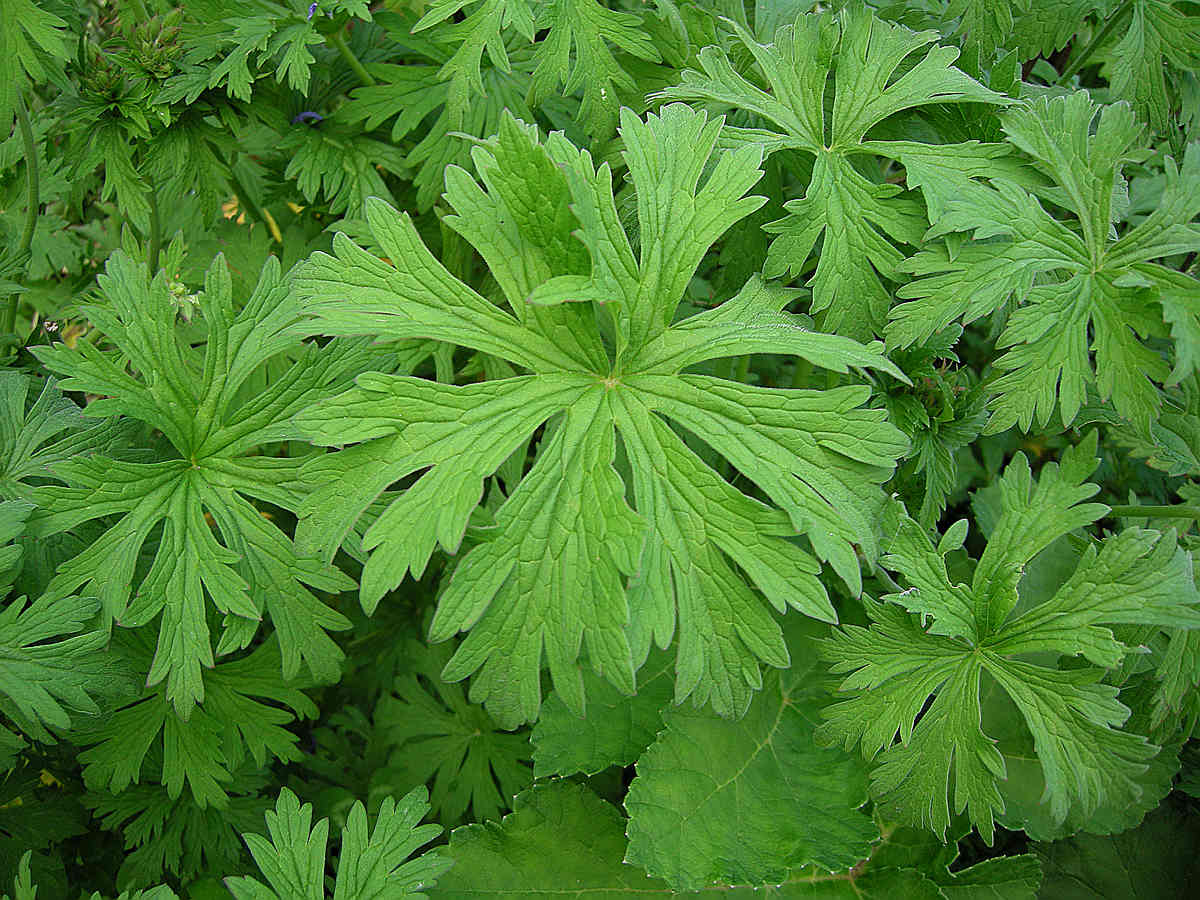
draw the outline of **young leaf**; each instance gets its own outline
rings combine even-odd
[[[842,337],[811,333],[781,310],[790,295],[754,280],[724,305],[672,324],[682,294],[711,243],[762,201],[743,195],[760,176],[758,148],[713,152],[722,124],[674,103],[643,121],[623,113],[625,156],[637,194],[640,259],[618,221],[608,164],[599,167],[557,133],[539,145],[534,134],[508,118],[495,144],[474,151],[485,190],[459,169],[448,170],[447,196],[456,213],[445,221],[470,241],[488,263],[512,311],[496,307],[450,275],[425,249],[408,218],[375,201],[367,217],[389,264],[337,236],[333,256],[316,254],[296,282],[323,333],[338,335],[420,336],[453,342],[506,359],[529,374],[462,386],[384,375],[361,375],[356,388],[296,416],[303,435],[321,445],[357,445],[309,464],[304,475],[316,489],[305,507],[300,539],[331,557],[360,515],[392,482],[426,470],[366,531],[362,594],[368,610],[410,571],[422,572],[436,544],[456,552],[485,481],[547,421],[551,422],[531,470],[509,493],[482,542],[462,558],[442,593],[430,633],[435,641],[470,630],[443,674],[452,681],[476,673],[471,692],[505,728],[536,717],[540,704],[540,666],[545,653],[556,690],[571,709],[582,712],[584,696],[576,661],[584,645],[592,667],[627,694],[652,639],[665,647],[678,627],[676,700],[691,696],[728,716],[744,710],[759,681],[759,661],[785,667],[789,659],[778,626],[732,565],[744,569],[772,605],[832,621],[835,613],[816,575],[820,564],[789,538],[799,530],[855,591],[860,583],[858,553],[873,559],[876,543],[871,513],[906,441],[878,412],[862,408],[870,391],[859,385],[821,392],[751,386],[680,371],[706,360],[751,352],[802,355],[836,371],[873,366],[904,377],[878,352]],[[778,505],[769,506],[732,486],[693,452],[666,420],[702,437]],[[599,317],[610,313],[616,332],[614,359],[604,347]],[[630,463],[628,482],[614,468],[618,431]],[[625,577],[641,571],[635,604],[626,598]],[[556,302],[571,297],[608,302]]]

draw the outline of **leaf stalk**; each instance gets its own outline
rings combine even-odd
[[[326,36],[327,41],[337,50],[344,60],[364,86],[374,86],[377,82],[349,47],[342,31],[336,31]]]
[[[1060,86],[1065,86],[1070,79],[1076,75],[1089,60],[1097,49],[1104,43],[1124,15],[1133,5],[1133,0],[1124,0],[1087,45],[1072,61],[1056,82]]]

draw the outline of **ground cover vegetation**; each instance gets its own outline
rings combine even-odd
[[[909,900],[1178,898],[1195,886],[1200,834],[1200,334],[1200,4],[1186,0],[760,0],[0,0],[0,897],[13,900],[267,900],[700,896]]]

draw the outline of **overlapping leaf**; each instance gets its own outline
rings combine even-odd
[[[1098,519],[1108,508],[1083,502],[1097,489],[1084,481],[1095,467],[1093,438],[1065,454],[1060,465],[1047,464],[1035,483],[1024,456],[1016,457],[999,482],[1003,509],[969,585],[950,582],[943,557],[966,538],[965,521],[950,529],[935,548],[921,527],[902,518],[882,565],[900,574],[909,587],[868,606],[871,627],[846,626],[827,646],[835,671],[847,676],[840,689],[852,695],[827,709],[824,733],[881,759],[872,776],[874,791],[887,808],[943,834],[950,820],[949,780],[954,783],[954,812],[964,811],[990,841],[994,816],[1004,809],[998,783],[1005,776],[1005,760],[981,724],[981,680],[993,679],[1015,704],[1029,730],[1045,780],[1045,800],[1054,819],[1061,822],[1072,807],[1085,816],[1103,801],[1119,803],[1140,793],[1136,779],[1157,749],[1142,736],[1119,729],[1130,711],[1117,700],[1117,689],[1101,682],[1105,669],[1118,666],[1128,649],[1115,638],[1110,626],[1124,624],[1193,628],[1200,626],[1199,596],[1192,581],[1191,558],[1177,546],[1174,535],[1132,527],[1087,550],[1075,571],[1049,600],[1013,615],[1022,567],[1055,538]],[[1034,652],[1085,658],[1089,667],[1057,668],[1024,659]]]
[[[238,767],[248,759],[260,768],[275,758],[287,762],[299,759],[298,737],[286,727],[299,717],[314,717],[318,710],[301,688],[306,685],[280,678],[280,647],[274,636],[243,658],[222,662],[203,673],[204,704],[193,708],[186,721],[176,713],[163,685],[147,689],[134,702],[79,725],[74,736],[77,743],[90,748],[79,754],[87,784],[116,793],[145,779],[161,782],[171,800],[180,797],[186,784],[197,807],[227,808],[230,802],[227,790]],[[134,634],[132,651],[124,654],[135,665],[149,659],[152,652],[149,642]]]
[[[528,761],[530,753],[528,734],[503,732],[481,707],[470,703],[462,686],[441,681],[440,672],[452,653],[449,646],[428,647],[410,640],[406,655],[411,669],[397,678],[392,691],[383,697],[375,708],[374,723],[381,740],[393,746],[386,777],[403,792],[431,781],[430,805],[433,812],[443,823],[459,822],[470,809],[473,821],[498,819],[516,794],[528,785],[532,777]]]
[[[439,74],[448,84],[448,110],[454,123],[469,113],[478,96],[486,92],[481,63],[485,51],[492,66],[505,73],[513,70],[507,46],[509,37],[523,39],[523,44],[533,43],[532,104],[560,90],[565,96],[583,92],[579,116],[582,125],[596,136],[607,137],[616,123],[620,100],[637,94],[637,84],[616,53],[656,62],[660,59],[659,51],[643,27],[643,14],[611,8],[597,0],[436,0],[413,26],[414,33],[426,32],[455,49],[442,66]],[[458,21],[451,18],[469,7]]]
[[[904,252],[896,245],[918,245],[925,229],[925,211],[899,185],[867,178],[859,164],[871,155],[895,159],[910,167],[910,188],[924,175],[923,190],[938,197],[987,172],[1000,150],[978,143],[935,145],[914,141],[870,141],[867,136],[881,121],[906,110],[948,102],[1003,103],[1007,100],[952,66],[958,50],[935,45],[936,31],[915,32],[877,18],[860,4],[850,4],[839,14],[805,14],[777,32],[772,43],[760,43],[738,25],[733,26],[741,42],[752,55],[767,89],[737,70],[728,53],[718,46],[708,46],[698,55],[703,71],[684,71],[681,84],[658,93],[658,97],[711,103],[750,111],[768,122],[768,132],[750,131],[746,137],[775,149],[791,148],[814,156],[812,175],[805,196],[784,204],[790,214],[766,228],[777,235],[768,252],[766,276],[799,275],[820,239],[820,252],[812,278],[813,310],[826,330],[865,339],[883,331],[892,294],[883,281],[899,281]],[[832,79],[832,113],[827,115],[825,98]]]
[[[291,677],[304,662],[319,679],[335,680],[341,653],[326,632],[347,627],[347,620],[315,597],[308,588],[338,592],[354,584],[335,568],[298,554],[290,539],[251,500],[295,510],[301,501],[295,481],[303,460],[256,455],[257,447],[279,438],[278,424],[367,365],[371,354],[362,346],[310,347],[256,396],[242,389],[265,362],[299,347],[296,325],[303,313],[273,259],[264,269],[256,289],[241,311],[235,311],[227,268],[220,257],[209,271],[199,303],[209,330],[202,357],[183,338],[163,273],[151,280],[145,267],[118,251],[99,282],[106,301],[86,310],[116,347],[104,351],[88,343],[38,348],[46,366],[69,377],[63,386],[100,395],[86,410],[96,416],[116,414],[146,423],[161,432],[175,452],[153,463],[81,455],[57,462],[53,471],[67,486],[46,485],[37,491],[39,533],[52,534],[101,517],[116,516],[115,524],[78,555],[62,564],[47,590],[58,597],[81,589],[101,600],[106,617],[132,628],[159,619],[159,642],[148,684],[166,682],[167,696],[183,717],[205,696],[200,670],[213,665],[214,656],[205,598],[225,617],[217,654],[248,645],[266,612],[279,636],[284,674]],[[158,538],[149,570],[135,578],[144,545]]]
[[[900,373],[875,351],[844,338],[810,332],[780,310],[790,295],[753,279],[738,296],[719,307],[671,324],[683,292],[712,241],[762,202],[744,194],[760,176],[758,148],[713,153],[722,123],[673,104],[644,122],[626,112],[621,131],[637,199],[639,257],[618,220],[609,171],[556,134],[541,143],[510,119],[495,142],[475,152],[482,187],[459,168],[447,171],[447,197],[456,214],[445,220],[481,252],[512,311],[497,307],[451,276],[421,244],[409,219],[377,202],[367,216],[388,264],[338,236],[334,256],[316,255],[297,281],[323,332],[336,335],[420,336],[453,342],[506,359],[527,375],[461,386],[383,375],[363,375],[355,389],[303,412],[297,420],[305,436],[320,444],[356,446],[310,464],[304,475],[316,489],[301,524],[305,542],[331,555],[375,497],[400,478],[423,473],[367,530],[362,600],[369,609],[409,571],[420,574],[437,544],[455,552],[487,478],[549,422],[532,468],[507,496],[483,542],[463,557],[442,593],[430,633],[435,641],[470,630],[443,674],[457,680],[475,672],[471,692],[506,727],[537,716],[543,653],[560,697],[578,712],[585,702],[576,662],[583,647],[593,668],[627,693],[652,639],[664,647],[678,630],[676,698],[693,697],[727,715],[742,711],[760,682],[759,661],[783,667],[789,659],[778,626],[733,566],[746,572],[772,605],[832,621],[834,612],[817,577],[818,560],[790,538],[798,532],[856,590],[860,582],[858,554],[873,558],[879,488],[907,444],[880,412],[863,409],[869,390],[856,385],[823,392],[776,390],[679,372],[704,360],[746,353],[793,353],[835,370],[869,366]],[[699,436],[763,490],[775,508],[741,493],[701,460],[666,420]],[[616,332],[610,356],[599,325],[609,314]],[[624,475],[615,468],[617,430],[630,466]],[[640,577],[627,598],[625,580],[636,572]]]
[[[74,596],[58,597],[44,596],[31,603],[24,597],[6,599],[0,609],[0,711],[27,736],[46,742],[55,740],[51,729],[60,733],[71,727],[71,714],[98,712],[97,697],[118,692],[123,683],[118,668],[99,651],[109,640],[104,630],[88,630],[100,605],[93,599]],[[0,503],[0,598],[6,595],[17,575],[23,550],[16,542],[33,507],[27,501],[9,500]],[[0,725],[0,741],[6,744],[21,742],[6,728]]]
[[[413,853],[441,833],[441,827],[433,824],[419,825],[429,808],[424,789],[416,789],[397,801],[389,797],[384,801],[370,830],[363,804],[355,803],[343,828],[337,875],[333,894],[334,900],[366,900],[374,898],[425,900],[423,888],[435,886],[437,877],[451,864],[436,848],[409,860]],[[225,878],[225,883],[236,900],[325,900],[325,872],[329,819],[322,819],[312,826],[312,805],[301,803],[289,789],[282,789],[275,810],[266,812],[268,838],[255,833],[242,836],[268,884],[248,876]]]
[[[1192,221],[1200,211],[1200,146],[1189,146],[1181,168],[1169,163],[1162,202],[1142,223],[1113,239],[1114,199],[1123,184],[1121,169],[1134,153],[1140,131],[1127,105],[1098,108],[1082,92],[1068,96],[1032,101],[1005,114],[1004,126],[1010,140],[1029,155],[1054,184],[1040,198],[1002,175],[989,185],[967,184],[935,225],[933,233],[974,232],[974,241],[952,256],[943,249],[924,250],[905,265],[921,278],[898,291],[908,301],[893,309],[888,342],[901,347],[925,339],[958,318],[967,323],[1017,301],[999,344],[1009,350],[994,363],[1004,374],[991,385],[997,396],[988,430],[995,433],[1018,423],[1024,430],[1049,424],[1056,411],[1065,427],[1075,420],[1090,385],[1145,433],[1160,406],[1156,385],[1185,376],[1196,369],[1200,281],[1154,261],[1200,248],[1200,229]],[[1178,342],[1174,373],[1148,339],[1165,336],[1167,323]],[[1052,215],[1043,199],[1068,212],[1066,216]]]
[[[788,636],[793,665],[784,672],[771,672],[744,718],[732,723],[710,713],[684,709],[667,711],[664,731],[637,763],[637,773],[624,802],[629,813],[627,858],[679,890],[697,890],[714,883],[759,885],[784,881],[789,871],[807,865],[828,872],[848,870],[867,857],[879,830],[860,808],[867,800],[867,765],[838,748],[819,747],[812,738],[830,694],[821,685],[815,639],[822,629],[791,628]]]

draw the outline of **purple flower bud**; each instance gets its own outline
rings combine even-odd
[[[305,123],[318,123],[323,121],[323,116],[313,111],[303,111],[295,116],[291,121],[292,124]]]
[[[312,2],[308,9],[307,16],[307,20],[311,20],[318,8],[318,2]]]

